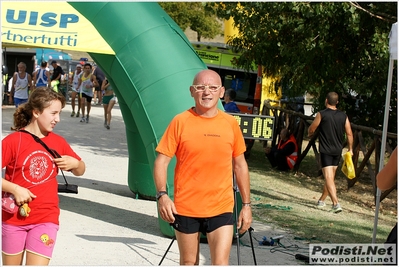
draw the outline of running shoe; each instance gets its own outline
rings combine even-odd
[[[342,209],[339,203],[336,203],[338,204],[332,206],[331,212],[336,213],[342,212]]]
[[[80,122],[84,123],[82,122],[85,122],[85,118],[83,116],[80,121]]]
[[[89,123],[89,116],[87,114],[86,119],[86,123]]]
[[[109,124],[108,126],[107,124],[106,127],[109,131],[110,127]]]
[[[74,117],[75,115],[75,111],[72,111],[71,115],[69,116]]]
[[[80,115],[79,110],[76,114],[77,119]]]
[[[320,200],[318,200],[316,207],[318,208],[322,208],[326,206],[325,202]]]

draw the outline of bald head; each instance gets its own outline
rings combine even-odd
[[[221,79],[218,73],[212,70],[207,69],[201,71],[195,75],[193,82],[194,85],[199,84],[208,84],[221,85]]]

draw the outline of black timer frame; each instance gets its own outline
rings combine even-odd
[[[235,117],[242,131],[244,138],[245,139],[264,140],[269,141],[273,140],[274,126],[274,117],[270,116],[260,115],[247,114],[235,113],[228,113],[234,117]]]

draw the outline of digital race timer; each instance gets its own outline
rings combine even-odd
[[[228,113],[236,119],[242,131],[245,140],[246,139],[268,140],[272,140],[273,138],[274,117],[270,116],[258,115],[249,114],[233,113]]]

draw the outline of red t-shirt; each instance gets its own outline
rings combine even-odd
[[[58,183],[56,177],[58,173],[58,169],[51,155],[41,144],[36,142],[30,134],[21,132],[14,132],[5,137],[2,141],[2,168],[6,167],[5,178],[10,181],[28,189],[37,196],[34,200],[29,203],[31,210],[28,217],[21,217],[18,213],[12,214],[2,211],[2,221],[14,225],[22,225],[35,224],[49,222],[59,224],[59,216],[60,212],[59,208],[58,187]],[[54,133],[50,132],[47,136],[41,139],[49,148],[57,151],[61,156],[68,155],[80,160],[81,159],[72,149],[64,138]]]
[[[234,117],[219,110],[217,116],[210,118],[202,117],[198,115],[190,109],[176,116],[171,122],[157,146],[156,151],[172,158],[175,154],[177,160],[174,179],[174,202],[178,213],[185,216],[202,218],[215,216],[227,212],[233,212],[234,203],[233,188],[232,165],[233,159],[245,152],[246,148],[244,139],[238,123]]]

